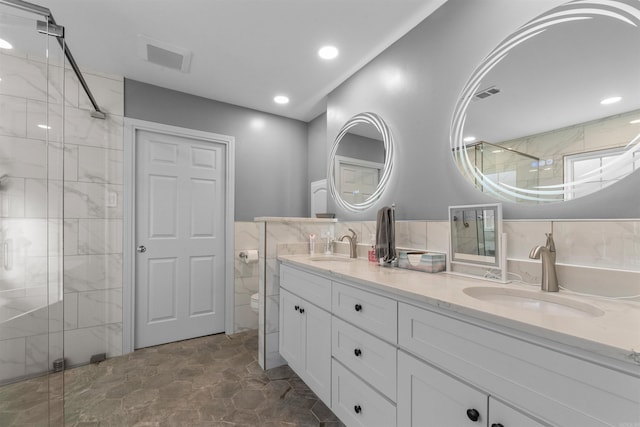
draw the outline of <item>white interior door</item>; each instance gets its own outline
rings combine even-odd
[[[139,131],[136,136],[135,217],[136,242],[135,277],[135,348],[144,347],[221,332],[225,331],[225,233],[226,149],[225,145],[190,138],[147,131]]]

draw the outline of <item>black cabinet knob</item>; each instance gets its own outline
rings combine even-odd
[[[494,423],[490,425],[492,426],[490,427],[505,427],[500,423]]]
[[[356,414],[360,414],[362,411],[362,409],[360,405],[355,405],[354,408],[354,410]]]
[[[354,308],[355,310],[355,311],[359,312],[363,309],[362,308],[361,304],[355,304]]]
[[[466,412],[467,416],[471,421],[476,422],[479,420],[480,416],[479,412],[475,409],[468,409]]]
[[[305,310],[303,309],[305,308],[300,307],[299,311],[302,315],[303,314]]]
[[[355,356],[359,357],[360,355],[361,357],[362,351],[360,349],[356,348],[355,350],[354,348],[354,352]]]
[[[295,311],[297,311],[301,308],[297,305],[295,305],[294,308]]]

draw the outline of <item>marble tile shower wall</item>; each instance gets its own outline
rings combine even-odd
[[[61,178],[51,174],[49,184],[63,188],[64,207],[64,350],[68,365],[87,363],[91,355],[105,352],[109,357],[121,354],[122,308],[122,231],[123,151],[123,78],[87,72],[84,75],[100,106],[108,113],[106,120],[90,118],[91,105],[72,72],[65,72],[64,155],[64,182],[56,181]],[[46,275],[46,242],[40,236],[46,236],[47,201],[47,172],[46,133],[36,125],[44,122],[47,94],[45,65],[36,59],[2,54],[2,83],[0,87],[0,153],[2,172],[10,175],[0,209],[3,228],[11,228],[13,223],[21,223],[21,237],[35,243],[26,249],[23,282],[18,283],[7,276],[0,284],[3,289],[21,287],[26,289],[38,286]],[[31,338],[44,343],[44,348],[26,348],[25,355],[27,366],[34,365],[34,359],[47,359],[46,340]],[[50,124],[62,121],[61,109],[49,108]],[[49,90],[49,103],[60,103],[60,92]],[[61,165],[51,163],[55,158],[49,151],[49,170],[56,170]],[[62,145],[50,144],[49,150],[61,149]]]
[[[239,256],[240,252],[247,250],[258,250],[260,242],[258,234],[258,225],[254,222],[235,222],[235,227],[234,272],[235,304],[234,332],[239,332],[258,329],[258,314],[253,311],[250,305],[251,299],[251,295],[258,292],[259,274],[259,263],[246,263],[241,260]]]

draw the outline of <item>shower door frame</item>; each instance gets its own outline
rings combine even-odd
[[[147,131],[189,138],[206,142],[213,142],[224,145],[226,149],[226,176],[225,223],[225,333],[229,335],[234,333],[234,313],[235,297],[234,274],[234,240],[235,218],[235,138],[231,136],[196,130],[125,117],[124,122],[124,168],[123,217],[124,221],[123,234],[123,300],[122,353],[126,354],[134,351],[135,333],[135,285],[136,279],[135,250],[135,238],[136,234],[135,223],[135,192],[136,158],[135,154],[137,131]]]

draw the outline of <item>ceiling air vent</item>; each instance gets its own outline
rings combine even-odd
[[[185,73],[189,72],[192,53],[186,49],[180,48],[158,40],[153,39],[139,34],[138,39],[138,53],[141,58],[147,61],[163,67],[180,71]]]
[[[481,100],[486,98],[497,94],[500,93],[500,89],[494,86],[490,87],[482,90],[474,94],[473,100],[476,101]]]

